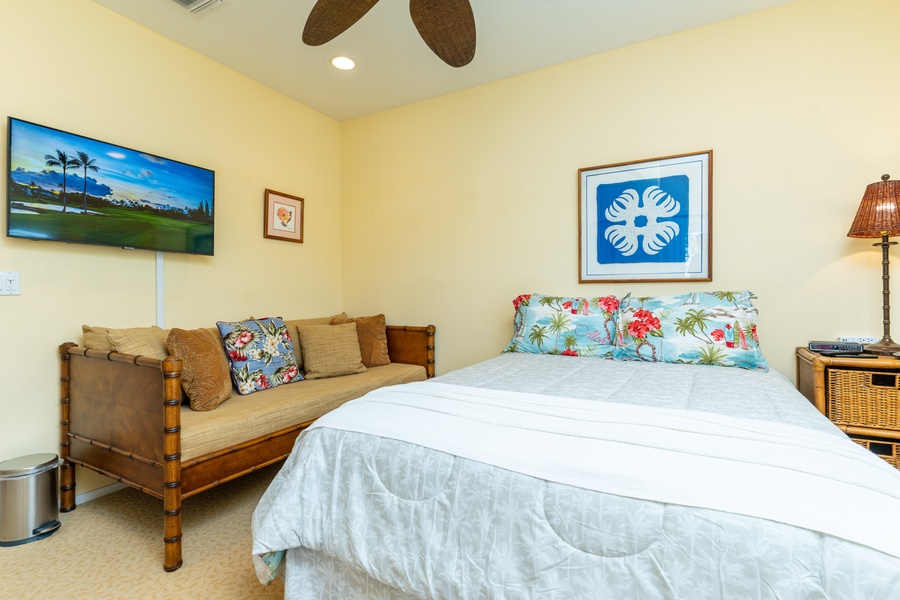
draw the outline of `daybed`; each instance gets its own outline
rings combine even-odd
[[[187,363],[173,356],[158,358],[116,351],[114,343],[102,349],[83,348],[68,342],[59,347],[61,375],[61,512],[75,509],[75,465],[80,465],[163,500],[165,556],[164,569],[171,572],[181,567],[181,500],[286,457],[299,433],[319,417],[346,401],[383,386],[422,380],[434,376],[434,327],[387,326],[383,328],[390,364],[356,369],[354,374],[299,381],[244,395],[235,393],[212,410],[193,410],[183,395],[182,372]],[[327,327],[330,318],[284,321],[286,330],[297,342],[294,348],[298,362],[304,356],[299,347],[300,327],[310,324]],[[84,327],[86,345],[102,346],[105,339],[129,330]],[[167,330],[148,329],[164,342]]]
[[[283,573],[286,598],[446,598],[546,599],[593,598],[648,599],[900,598],[900,472],[853,442],[816,410],[781,374],[769,370],[756,338],[756,311],[747,293],[724,292],[636,298],[567,298],[533,295],[516,298],[515,334],[504,354],[433,379],[375,391],[330,413],[305,430],[253,515],[254,560],[263,583]]]

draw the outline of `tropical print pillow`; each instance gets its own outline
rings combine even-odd
[[[235,322],[216,322],[230,362],[231,377],[239,394],[245,395],[280,385],[302,380],[293,349],[293,341],[282,319],[277,317]]]
[[[514,321],[515,330],[512,339],[503,352],[508,353],[512,352],[542,354],[557,354],[567,356],[596,356],[608,358],[614,358],[614,340],[619,301],[615,296],[586,298],[553,296],[537,294],[519,295],[513,302],[516,309]]]
[[[761,351],[757,331],[758,312],[752,302],[754,296],[750,291],[698,292],[670,296],[638,297],[629,294],[622,299],[617,329],[618,358],[622,360],[696,364],[744,368],[768,371],[768,365]]]

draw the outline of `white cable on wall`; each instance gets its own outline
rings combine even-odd
[[[165,326],[164,309],[164,269],[163,252],[156,250],[156,325],[162,328]]]

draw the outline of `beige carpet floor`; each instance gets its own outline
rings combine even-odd
[[[130,488],[84,503],[71,512],[60,515],[61,528],[48,538],[18,546],[0,548],[0,598],[13,600],[38,599],[66,600],[99,599],[223,599],[283,598],[283,583],[280,579],[269,586],[260,585],[255,575],[251,556],[250,518],[257,502],[280,467],[279,463],[183,501],[183,566],[177,571],[167,574],[163,569],[163,529],[162,502]]]

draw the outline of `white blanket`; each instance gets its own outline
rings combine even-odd
[[[848,440],[835,440],[835,436],[785,424],[750,421],[711,413],[632,406],[588,400],[465,387],[431,381],[381,389],[331,412],[312,425],[365,433],[400,440],[559,483],[631,497],[718,510],[767,519],[833,535],[900,558],[900,519],[883,519],[886,514],[900,515],[900,475],[883,461],[873,461],[870,453]]]

